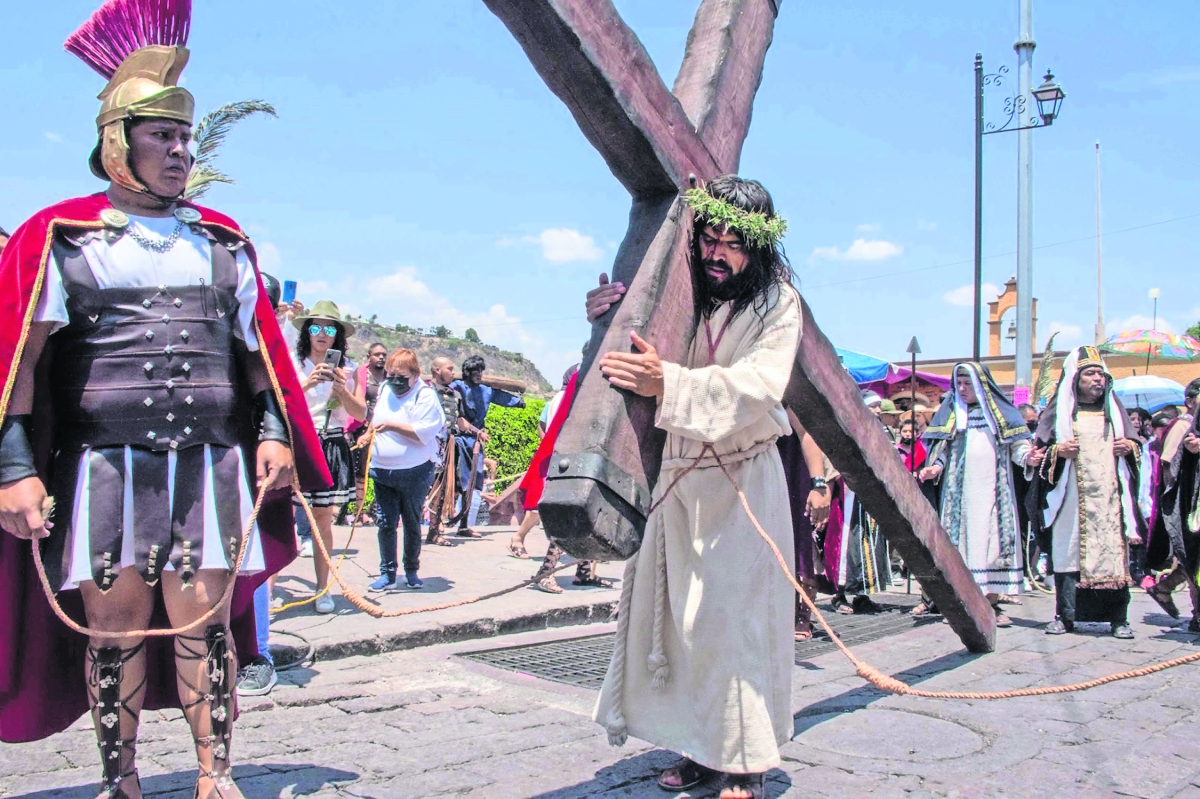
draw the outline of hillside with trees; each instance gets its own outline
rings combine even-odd
[[[381,342],[390,350],[403,347],[411,349],[416,353],[424,371],[428,373],[432,359],[442,356],[449,357],[460,371],[464,359],[471,355],[479,355],[484,358],[488,373],[503,377],[521,380],[527,384],[527,396],[549,398],[558,390],[557,379],[553,384],[545,378],[534,364],[520,353],[510,352],[482,342],[477,332],[472,327],[462,332],[461,337],[443,325],[428,329],[413,328],[402,324],[381,324],[375,315],[368,317],[349,316],[350,321],[356,326],[355,334],[348,343],[349,357],[359,363],[363,363],[370,343]]]

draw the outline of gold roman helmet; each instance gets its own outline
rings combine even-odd
[[[108,83],[98,97],[103,103],[97,121],[99,141],[89,160],[90,169],[98,178],[110,180],[133,191],[149,191],[134,175],[130,165],[125,123],[136,118],[164,118],[192,125],[194,112],[194,97],[177,83],[190,55],[185,46],[190,25],[191,0],[109,0],[67,40],[65,47],[106,78]]]

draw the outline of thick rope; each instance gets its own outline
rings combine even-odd
[[[629,736],[623,708],[624,686],[631,601],[638,560],[636,555],[627,561],[617,612],[618,624],[614,642],[614,649],[610,667],[609,677],[611,681],[613,701],[605,727],[610,745],[617,746],[623,745]]]
[[[996,692],[944,692],[928,691],[912,687],[856,657],[840,639],[826,621],[814,602],[804,592],[778,547],[762,527],[751,509],[746,496],[720,458],[713,453],[717,463],[735,490],[743,508],[758,533],[772,550],[786,577],[834,644],[854,666],[858,675],[876,687],[894,694],[939,699],[985,700],[1061,694],[1085,690],[1121,680],[1149,675],[1180,665],[1200,661],[1200,651],[1185,656],[1075,684],[1038,687]]]
[[[651,650],[647,658],[647,667],[652,674],[652,688],[660,690],[664,688],[669,677],[669,664],[665,655],[664,632],[665,617],[669,606],[667,588],[666,534],[660,529],[656,541],[656,560],[654,576],[654,608]]]
[[[54,613],[69,629],[91,638],[122,640],[179,635],[190,631],[208,622],[222,612],[231,600],[237,577],[241,570],[250,537],[255,525],[267,488],[265,484],[260,489],[243,535],[235,565],[219,602],[197,619],[183,626],[167,629],[122,631],[108,631],[98,630],[76,623],[61,607],[52,588],[36,541],[31,542],[33,549],[32,556],[43,591]]]

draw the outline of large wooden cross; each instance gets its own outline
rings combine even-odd
[[[628,331],[634,328],[655,345],[663,360],[684,362],[695,329],[691,277],[686,257],[690,222],[680,192],[700,181],[736,172],[780,0],[703,0],[687,42],[685,56],[673,90],[667,90],[645,48],[608,0],[483,0],[515,36],[542,78],[567,106],[583,132],[634,199],[627,232],[613,265],[613,278],[629,287],[624,300],[594,325],[571,415],[559,435],[540,509],[547,532],[575,556],[624,559],[638,550],[661,460],[664,436],[654,425],[655,401],[616,391],[592,367],[597,353],[629,347]],[[971,651],[989,651],[994,647],[995,616],[926,499],[907,471],[805,304],[803,334],[786,400],[883,529],[885,535]]]

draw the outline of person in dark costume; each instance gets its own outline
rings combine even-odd
[[[103,765],[103,798],[141,797],[135,758],[141,709],[182,708],[194,738],[199,767],[196,797],[240,797],[229,770],[237,656],[256,657],[253,589],[296,555],[289,496],[295,467],[301,486],[318,489],[329,481],[284,341],[259,276],[251,243],[233,219],[182,200],[189,174],[193,96],[176,84],[188,59],[189,0],[109,0],[65,45],[107,79],[97,124],[100,139],[89,160],[94,175],[110,182],[106,192],[63,202],[42,211],[18,228],[0,258],[0,525],[11,534],[0,538],[0,740],[31,741],[65,729],[91,707]],[[90,640],[66,627],[54,608],[97,632]],[[138,637],[139,631],[183,627],[179,635]],[[48,586],[40,586],[33,559],[43,560]],[[265,491],[256,524],[249,524],[258,492]]]
[[[1133,638],[1128,622],[1130,574],[1130,547],[1146,540],[1146,524],[1137,502],[1140,450],[1136,433],[1126,412],[1112,390],[1112,377],[1097,349],[1087,345],[1072,351],[1066,358],[1057,391],[1040,418],[1034,445],[1037,451],[1028,462],[1038,470],[1027,497],[1031,520],[1039,533],[1049,532],[1050,560],[1056,587],[1056,618],[1045,628],[1048,635],[1071,632],[1077,622],[1108,622],[1114,638]]]
[[[491,404],[511,408],[524,408],[525,404],[522,398],[508,392],[485,385],[482,381],[486,365],[482,356],[474,355],[465,359],[462,365],[463,377],[452,384],[462,398],[462,412],[459,418],[460,431],[455,437],[459,484],[465,502],[466,495],[474,480],[474,494],[482,491],[484,478],[483,447],[490,439],[486,429],[486,418]],[[461,507],[459,517],[459,525],[456,535],[464,537],[480,537],[469,525],[470,507]],[[478,442],[480,450],[476,458],[475,446]]]
[[[1194,379],[1185,388],[1185,414],[1170,422],[1163,436],[1161,454],[1157,461],[1158,474],[1154,484],[1154,507],[1146,556],[1151,568],[1164,572],[1146,592],[1173,618],[1179,618],[1180,612],[1171,594],[1182,584],[1187,585],[1192,607],[1192,616],[1188,625],[1189,632],[1200,632],[1200,586],[1196,580],[1200,568],[1200,462],[1200,430],[1197,426],[1197,406],[1200,402],[1200,379]]]

